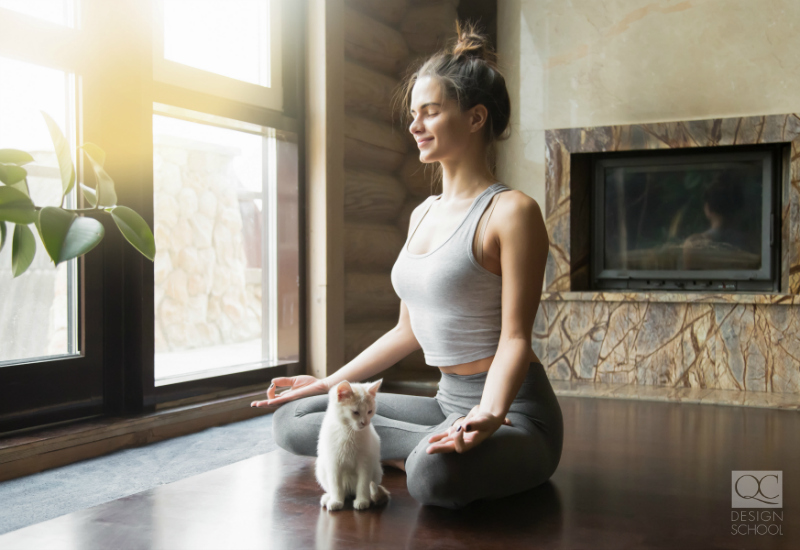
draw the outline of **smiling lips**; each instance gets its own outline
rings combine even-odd
[[[418,140],[418,147],[420,147],[420,148],[431,141],[432,141],[433,138],[426,138]]]

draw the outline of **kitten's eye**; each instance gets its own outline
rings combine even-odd
[[[368,411],[368,414],[371,414],[372,412],[372,410]]]
[[[354,411],[352,412],[356,415],[359,415],[359,412],[358,411]]]

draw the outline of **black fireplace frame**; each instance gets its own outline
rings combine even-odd
[[[591,221],[589,260],[590,267],[589,284],[595,290],[643,290],[776,292],[780,290],[781,233],[780,229],[781,187],[787,173],[785,166],[791,152],[791,143],[772,143],[768,144],[640,150],[589,153],[591,181],[589,186]],[[657,270],[623,270],[607,269],[602,265],[605,227],[604,196],[604,172],[606,168],[624,166],[641,166],[654,163],[676,165],[692,162],[727,161],[734,160],[761,160],[763,177],[761,239],[762,268],[755,270],[737,270],[733,269],[693,271]]]

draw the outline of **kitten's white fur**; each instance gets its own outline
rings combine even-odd
[[[340,510],[348,496],[356,496],[353,505],[356,510],[366,509],[372,504],[382,504],[388,501],[390,493],[380,485],[383,473],[380,457],[380,438],[371,422],[376,410],[376,394],[382,382],[382,378],[374,383],[352,383],[343,380],[329,391],[329,402],[322,424],[318,441],[315,471],[317,480],[325,491],[320,501],[321,506],[327,506],[328,510]]]

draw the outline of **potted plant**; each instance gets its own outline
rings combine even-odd
[[[104,169],[105,153],[98,145],[87,142],[79,147],[87,157],[97,178],[95,188],[79,183],[84,198],[91,208],[70,209],[59,206],[36,206],[30,196],[25,165],[35,160],[28,152],[14,149],[0,149],[0,251],[9,239],[12,250],[12,273],[16,278],[28,269],[36,254],[36,243],[30,225],[34,225],[49,256],[55,265],[80,256],[90,251],[104,238],[104,225],[93,217],[85,216],[85,212],[98,212],[111,217],[127,241],[152,262],[155,257],[156,249],[152,230],[140,215],[126,206],[118,205],[114,182]],[[62,206],[66,197],[73,189],[76,182],[76,173],[72,160],[68,142],[54,120],[42,111],[55,147],[62,183]]]

